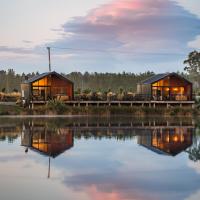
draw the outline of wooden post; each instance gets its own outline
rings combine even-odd
[[[48,52],[49,66],[49,72],[51,72],[51,58],[50,51],[50,47],[47,47]]]
[[[49,159],[48,170],[48,180],[50,177],[50,173],[51,167],[50,169],[51,162],[50,157],[49,155]]]
[[[151,103],[149,103],[149,108],[151,108]]]

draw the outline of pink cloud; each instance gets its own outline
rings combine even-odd
[[[91,185],[88,189],[87,187],[88,193],[88,194],[90,197],[90,199],[95,200],[119,200],[123,199],[119,193],[115,191],[110,192],[106,192],[100,191],[97,189],[95,185]]]
[[[72,34],[72,37],[65,38],[68,45],[76,47],[76,42],[79,47],[91,47],[109,49],[117,48],[120,50],[134,50],[146,52],[157,51],[157,50],[165,52],[175,51],[175,48],[179,53],[183,48],[183,44],[187,49],[187,42],[191,40],[199,31],[195,29],[200,20],[193,18],[184,10],[173,1],[165,0],[167,1],[159,0],[116,0],[92,10],[84,17],[79,17],[64,25],[64,32]],[[185,31],[187,26],[189,28]],[[61,42],[64,44],[62,39]]]
[[[141,2],[141,1],[136,0],[132,0],[116,1],[116,0],[112,2],[112,3],[104,5],[98,8],[91,11],[88,16],[87,19],[93,23],[98,23],[98,19],[102,17],[102,16],[113,17],[111,18],[116,18],[121,16],[123,12],[130,11],[137,11],[137,10],[142,8],[143,6]]]

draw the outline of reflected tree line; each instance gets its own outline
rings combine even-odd
[[[74,146],[74,139],[91,139],[99,140],[103,139],[128,140],[136,140],[138,144],[156,153],[174,156],[184,151],[188,153],[189,159],[195,162],[200,161],[200,129],[197,124],[195,125],[193,121],[186,120],[174,122],[169,120],[164,122],[158,120],[154,121],[148,119],[143,121],[132,119],[128,119],[124,121],[120,121],[116,119],[109,121],[109,119],[100,120],[98,123],[90,122],[90,119],[80,121],[76,120],[56,119],[54,124],[54,120],[41,120],[32,119],[28,120],[21,120],[9,122],[0,122],[0,143],[7,141],[10,143],[14,142],[16,139],[21,138],[21,145],[27,148],[50,156],[55,157]]]
[[[198,125],[195,130],[195,133],[193,137],[193,145],[189,148],[188,148],[186,152],[189,154],[189,159],[195,162],[200,161],[200,129]]]

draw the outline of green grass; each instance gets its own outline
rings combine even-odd
[[[23,110],[24,109],[19,106],[15,105],[14,106],[12,105],[13,106],[8,105],[10,106],[4,105],[0,105],[0,115],[19,115]]]

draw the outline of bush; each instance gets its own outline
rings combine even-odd
[[[174,115],[173,116],[178,114],[179,112],[180,114],[181,108],[179,107],[174,107],[170,108],[170,115]]]
[[[54,111],[58,114],[63,114],[68,111],[69,111],[69,108],[62,102],[58,100],[52,100],[48,102],[47,107],[48,109]]]

